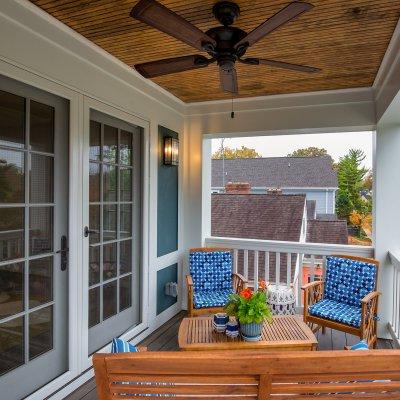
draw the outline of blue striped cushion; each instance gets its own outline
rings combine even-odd
[[[134,352],[138,352],[137,348],[133,345],[128,342],[123,340],[119,338],[115,338],[112,340],[111,353],[121,353]]]
[[[357,350],[355,351],[362,350],[369,350],[369,349],[368,345],[364,339],[356,344],[352,346],[351,346],[350,350]]]

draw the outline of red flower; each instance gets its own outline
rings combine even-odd
[[[245,299],[247,300],[251,298],[253,293],[252,294],[252,290],[250,288],[246,288],[248,289],[245,289],[240,292],[240,296]]]

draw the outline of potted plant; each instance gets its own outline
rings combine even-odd
[[[245,341],[253,341],[260,340],[261,336],[262,328],[264,321],[272,322],[272,313],[267,302],[266,284],[261,280],[258,291],[253,291],[249,288],[243,290],[238,294],[232,294],[230,297],[228,302],[225,307],[225,312],[230,316],[235,316],[240,325],[240,332]]]

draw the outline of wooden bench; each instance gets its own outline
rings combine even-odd
[[[141,395],[172,395],[184,399],[248,400],[253,399],[289,400],[372,399],[376,400],[391,399],[400,399],[400,350],[373,350],[367,351],[289,352],[238,351],[190,352],[152,352],[116,354],[95,354],[93,360],[99,400],[108,400],[132,398]]]

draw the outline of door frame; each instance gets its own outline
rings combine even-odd
[[[138,325],[121,335],[121,339],[130,340],[148,328],[149,275],[149,208],[150,158],[150,123],[147,121],[127,112],[91,98],[85,97],[83,104],[84,127],[82,164],[82,203],[83,207],[82,214],[83,219],[82,232],[82,260],[81,258],[82,272],[81,277],[83,289],[82,294],[82,303],[84,306],[82,312],[82,318],[81,365],[84,370],[92,366],[92,356],[87,356],[88,352],[88,337],[89,333],[88,322],[88,292],[89,238],[84,238],[83,233],[83,226],[89,226],[89,149],[90,115],[91,111],[99,112],[133,125],[140,126],[143,130],[142,146],[141,153],[142,161],[141,182],[142,186],[141,201],[141,220],[142,224],[141,233],[142,240],[141,253],[141,272],[140,276],[141,282],[141,307],[140,309],[141,321]],[[104,352],[110,352],[111,347],[109,343],[97,351]]]

